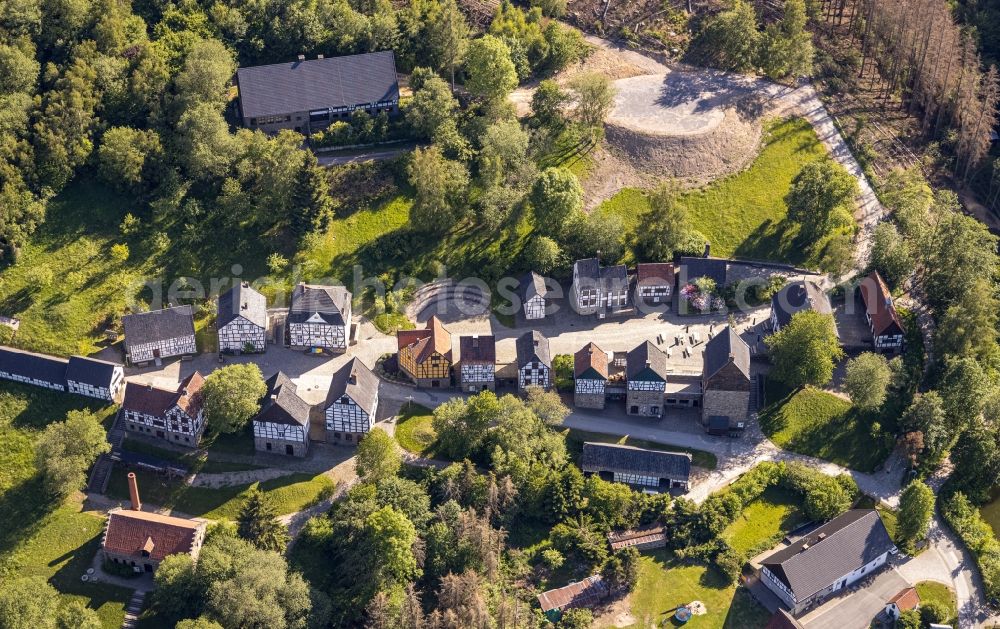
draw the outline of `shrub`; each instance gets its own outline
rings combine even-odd
[[[948,498],[943,500],[941,507],[942,514],[949,525],[962,540],[975,557],[980,569],[988,598],[1000,597],[1000,544],[989,525],[982,518],[978,510],[962,492],[956,492]]]

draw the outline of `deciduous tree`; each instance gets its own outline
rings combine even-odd
[[[791,322],[766,340],[774,367],[771,376],[792,387],[800,387],[806,385],[822,386],[832,379],[835,362],[844,355],[835,333],[832,315],[823,314],[810,310],[803,310],[792,316]]]
[[[510,49],[503,41],[492,35],[485,35],[471,42],[466,56],[465,65],[468,76],[465,86],[473,94],[487,101],[497,102],[505,98],[517,85],[518,81],[516,69],[511,59]]]
[[[267,387],[262,377],[259,367],[253,363],[227,365],[206,376],[202,391],[204,410],[207,421],[219,432],[229,433],[241,431],[254,415],[259,411],[261,399],[267,391]]]
[[[840,165],[829,159],[808,163],[793,179],[792,186],[786,198],[789,219],[800,223],[802,238],[809,240],[818,239],[824,235],[838,222],[850,216],[848,207],[858,193],[857,180],[853,177]]]
[[[44,477],[46,489],[54,495],[61,497],[84,487],[87,480],[87,471],[97,458],[111,449],[104,430],[97,418],[87,411],[76,410],[68,412],[65,421],[49,424],[42,433],[36,445],[36,464]]]
[[[928,532],[930,521],[934,508],[935,497],[932,490],[923,482],[919,480],[913,480],[903,491],[900,498],[900,506],[897,524],[898,536],[902,539],[911,544],[922,540]]]
[[[581,211],[583,206],[583,191],[576,176],[567,169],[556,167],[549,167],[539,174],[532,189],[530,197],[535,217],[536,229],[543,235],[557,239],[565,233],[566,225],[570,218]]]
[[[399,450],[394,439],[380,428],[374,428],[358,443],[355,462],[359,476],[367,482],[375,482],[395,476],[402,463]]]
[[[883,355],[870,352],[865,352],[847,362],[844,386],[855,406],[864,410],[876,410],[881,407],[886,398],[888,389],[892,376],[887,359]]]

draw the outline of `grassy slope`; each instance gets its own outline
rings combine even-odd
[[[744,629],[764,626],[768,618],[768,612],[753,600],[745,589],[723,584],[715,573],[703,565],[683,565],[673,562],[666,551],[661,550],[650,554],[645,554],[641,557],[638,583],[631,597],[631,612],[636,621],[635,629],[659,625],[665,620],[664,626],[674,626],[672,619],[673,610],[678,606],[698,600],[705,604],[708,613],[695,617],[686,625],[695,629]]]
[[[167,480],[158,475],[141,471],[136,471],[142,491],[143,500],[158,506],[171,508],[188,515],[213,519],[235,519],[242,505],[245,493],[251,485],[238,485],[219,488],[193,487],[176,480]],[[333,483],[327,476],[296,473],[260,483],[260,488],[267,493],[280,514],[288,514],[302,509],[333,489]],[[110,480],[107,495],[111,498],[123,501],[128,501],[128,493],[125,470],[116,467]]]
[[[930,601],[937,601],[944,604],[950,611],[949,621],[946,624],[953,626],[957,626],[957,599],[953,590],[949,587],[943,584],[932,581],[917,582],[914,586],[920,598],[922,603]]]
[[[872,472],[890,453],[869,435],[872,419],[856,411],[849,402],[829,393],[808,387],[785,395],[775,391],[769,382],[768,400],[772,402],[760,414],[761,426],[767,436],[781,448],[827,460],[858,471]]]
[[[701,189],[685,193],[679,199],[687,208],[694,227],[710,240],[713,255],[775,260],[794,263],[814,265],[818,246],[813,248],[797,246],[794,240],[798,229],[786,220],[787,208],[784,200],[792,180],[805,164],[823,158],[825,150],[809,123],[802,118],[771,121],[766,130],[765,145],[759,156],[748,169],[717,181]],[[624,189],[603,204],[597,211],[620,215],[629,230],[633,229],[639,216],[649,209],[648,199],[638,189]]]
[[[717,465],[717,458],[713,453],[705,451],[677,446],[667,445],[629,437],[572,429],[568,429],[562,432],[566,436],[567,447],[572,457],[577,458],[582,451],[583,443],[589,441],[604,443],[613,443],[654,450],[681,452],[687,452],[692,454],[692,464],[708,469],[715,469]]]
[[[792,492],[776,487],[770,487],[764,493],[762,497],[750,503],[738,518],[725,529],[722,534],[736,552],[742,554],[756,548],[766,542],[791,531],[804,522],[805,519],[800,509],[802,500]]]
[[[436,433],[432,425],[433,416],[431,410],[418,404],[411,404],[400,414],[396,425],[395,436],[401,447],[414,454],[426,457],[435,457],[435,451]]]

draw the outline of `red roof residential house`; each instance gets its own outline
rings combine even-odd
[[[860,283],[859,290],[864,307],[864,314],[871,330],[875,348],[879,350],[892,350],[897,351],[902,348],[904,331],[903,325],[893,303],[891,294],[886,284],[877,271],[873,271]]]

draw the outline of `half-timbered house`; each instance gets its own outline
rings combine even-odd
[[[124,386],[124,377],[123,366],[119,364],[87,357],[73,356],[69,359],[66,371],[67,390],[72,393],[109,401],[115,401]]]
[[[583,451],[580,458],[580,466],[585,474],[597,474],[604,480],[621,483],[640,488],[647,488],[665,492],[671,489],[688,489],[692,457],[690,453],[680,453],[649,450],[619,444],[597,443],[588,442],[583,444]]]
[[[597,313],[600,317],[626,311],[629,305],[629,283],[627,269],[624,265],[602,267],[597,257],[575,261],[573,271],[573,303],[578,313],[583,315]]]
[[[398,364],[402,372],[415,382],[417,386],[435,388],[451,386],[451,369],[453,362],[451,336],[437,317],[433,316],[428,320],[425,328],[420,330],[402,330],[397,332]]]
[[[462,336],[459,340],[459,371],[462,390],[471,393],[486,390],[495,390],[496,384],[496,356],[495,337],[491,335],[476,335],[472,336]]]
[[[675,282],[675,274],[674,265],[669,263],[639,263],[636,268],[636,275],[635,302],[640,305],[652,306],[670,303],[673,297]]]
[[[890,291],[878,272],[874,271],[861,281],[859,289],[865,311],[865,317],[872,335],[873,343],[876,350],[883,351],[901,351],[905,332],[902,322],[895,308]]]
[[[549,293],[545,278],[532,270],[521,278],[519,286],[519,294],[525,319],[530,320],[544,319],[546,313],[547,299]]]
[[[189,356],[197,353],[192,309],[190,305],[183,305],[159,310],[126,315],[121,318],[125,337],[126,360],[132,364],[141,364],[177,356]]]
[[[128,479],[131,501],[131,509],[117,507],[110,510],[101,541],[102,554],[105,561],[129,568],[138,573],[144,572],[152,573],[168,555],[185,554],[196,560],[203,544],[208,521],[190,519],[141,511],[135,473],[128,473]]]
[[[205,380],[200,373],[196,371],[181,382],[175,390],[162,389],[151,385],[132,382],[127,383],[120,411],[127,431],[161,439],[177,445],[197,447],[204,429],[204,421],[201,390]]]
[[[342,286],[325,286],[300,283],[293,290],[288,316],[286,321],[290,346],[296,348],[318,348],[340,353],[345,352],[348,347],[352,314],[352,294]]]
[[[297,387],[287,375],[280,371],[267,380],[267,392],[261,401],[260,411],[252,420],[255,448],[259,451],[276,453],[302,457],[309,453],[310,405],[297,395]]]
[[[67,361],[61,358],[5,347],[0,347],[0,378],[59,391],[67,391],[66,382]]]
[[[541,332],[532,331],[524,334],[516,340],[516,361],[518,372],[518,390],[524,392],[528,387],[536,386],[546,390],[551,387],[551,357],[548,339]]]
[[[229,290],[221,294],[218,299],[217,326],[220,352],[228,353],[260,353],[266,350],[266,339],[268,319],[266,303],[266,298],[247,283],[243,282],[234,286]]]
[[[729,432],[744,430],[749,414],[752,381],[750,371],[750,348],[731,325],[710,339],[705,347],[702,380],[702,422],[706,429],[715,432],[721,430],[720,421],[728,426]]]
[[[327,441],[333,443],[356,444],[371,430],[375,423],[379,398],[379,379],[359,358],[354,358],[333,374],[324,412]]]
[[[608,363],[608,354],[591,341],[574,354],[574,405],[581,408],[604,409],[606,398],[606,388],[609,376]]]
[[[628,414],[649,417],[658,417],[662,414],[667,376],[667,359],[665,354],[652,343],[647,341],[641,344],[629,352],[627,357],[626,376],[627,380],[626,409]]]

